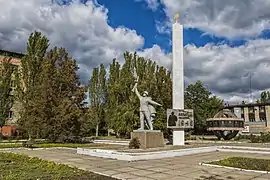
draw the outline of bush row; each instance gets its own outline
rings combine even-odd
[[[234,140],[239,140],[243,139],[250,140],[251,143],[269,143],[270,141],[270,132],[266,132],[268,133],[260,133],[260,135],[252,135],[254,134],[248,135],[240,135],[234,138]]]

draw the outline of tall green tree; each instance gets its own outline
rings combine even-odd
[[[28,133],[29,139],[37,135],[40,131],[41,126],[40,124],[42,117],[37,115],[41,110],[36,104],[39,100],[39,91],[37,91],[41,82],[40,75],[42,71],[42,67],[44,62],[44,58],[49,44],[49,40],[39,32],[34,31],[30,36],[28,40],[27,46],[27,50],[25,55],[21,61],[21,67],[19,72],[19,76],[17,82],[18,83],[17,96],[20,103],[21,103],[20,118],[18,122],[24,130]]]
[[[161,104],[171,106],[170,99],[171,101],[171,83],[170,74],[166,68],[162,67],[158,67],[155,62],[151,61],[152,60],[140,57],[135,53],[130,53],[126,52],[124,55],[124,62],[122,66],[115,60],[111,63],[109,71],[110,71],[107,85],[106,108],[106,120],[107,126],[115,131],[119,135],[125,136],[129,136],[129,132],[139,127],[139,100],[135,94],[131,91],[134,85],[134,77],[133,73],[135,68],[136,73],[138,74],[139,78],[138,90],[141,92],[146,90],[153,99]],[[166,130],[166,109],[157,107],[157,119],[156,119],[153,127]]]
[[[99,68],[94,68],[89,83],[89,93],[90,105],[88,114],[91,121],[96,130],[96,136],[100,135],[99,134],[99,127],[101,122],[106,120],[105,119],[104,115],[105,111],[106,95],[107,91],[106,78],[106,72],[105,68],[103,64],[101,64]]]
[[[25,56],[22,60],[22,65],[18,83],[20,87],[18,91],[18,96],[23,108],[20,113],[21,117],[19,121],[20,126],[28,133],[30,139],[39,137],[46,138],[53,141],[65,141],[80,135],[81,120],[80,120],[83,115],[83,104],[85,89],[81,86],[78,75],[77,76],[78,67],[75,60],[69,56],[65,49],[56,47],[48,51],[49,42],[47,38],[38,32],[35,32],[30,35],[27,45],[27,51]]]
[[[197,81],[195,84],[191,84],[186,88],[185,95],[185,108],[189,108],[194,110],[195,128],[194,126],[195,133],[199,134],[202,133],[206,132],[207,127],[206,124],[206,119],[209,118],[213,117],[223,106],[223,100],[220,99],[215,96],[212,96],[212,93],[205,87],[201,81]]]
[[[40,85],[40,92],[42,101],[39,101],[41,106],[43,110],[41,114],[43,118],[42,124],[45,125],[42,132],[44,136],[54,141],[58,140],[63,141],[70,139],[70,137],[75,137],[80,135],[81,120],[80,120],[83,115],[83,101],[85,98],[85,88],[81,86],[77,73],[78,67],[75,60],[70,57],[64,48],[59,48],[55,47],[47,53],[46,60],[44,64],[43,69],[41,75],[42,79],[42,83]]]
[[[14,82],[13,79],[14,78],[13,75],[14,72],[16,67],[15,66],[11,64],[11,58],[7,58],[7,57],[0,61],[0,133],[1,131],[2,126],[4,126],[6,119],[7,121],[9,111],[12,107],[14,101],[14,97],[12,94],[12,82]]]

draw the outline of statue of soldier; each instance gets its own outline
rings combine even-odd
[[[155,109],[151,104],[155,105],[162,106],[162,105],[154,101],[153,101],[151,97],[148,97],[148,92],[146,91],[143,92],[142,97],[140,94],[137,89],[138,81],[139,77],[137,77],[136,81],[135,79],[135,84],[133,90],[132,88],[133,93],[135,90],[136,95],[137,95],[140,101],[140,128],[137,130],[144,130],[144,122],[146,119],[146,124],[150,130],[153,130],[153,123],[152,123],[156,113]]]

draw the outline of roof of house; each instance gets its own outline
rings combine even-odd
[[[270,101],[265,102],[253,103],[240,104],[226,105],[222,108],[224,109],[228,109],[236,107],[246,107],[261,106],[270,105]]]
[[[0,56],[8,56],[9,57],[21,59],[24,55],[23,53],[14,52],[0,49]]]

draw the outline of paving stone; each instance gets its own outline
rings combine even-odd
[[[163,172],[163,173],[175,176],[180,176],[188,173],[184,170],[170,170],[172,171],[167,171]]]
[[[140,177],[127,173],[123,173],[119,174],[113,175],[111,177],[115,178],[124,179],[140,179]]]
[[[189,177],[181,176],[176,176],[168,178],[168,180],[187,180],[188,178]]]
[[[225,177],[229,179],[242,180],[249,180],[253,178],[254,178],[254,176],[250,176],[246,175],[242,174],[244,175],[238,174],[236,174],[232,172],[230,173],[224,174]]]
[[[169,169],[162,167],[151,167],[153,168],[148,168],[148,170],[156,172],[164,172],[169,170]]]
[[[137,170],[137,169],[130,167],[125,167],[117,169],[118,171],[123,172],[128,172]]]
[[[154,173],[152,174],[146,175],[146,177],[158,180],[171,179],[172,177],[176,177],[175,176],[163,173]]]
[[[127,180],[154,180],[152,178],[142,177],[138,177],[129,179]]]
[[[212,172],[210,173],[217,174],[222,174],[234,171],[235,170],[223,168],[213,168],[209,170],[204,169],[206,170],[204,171]]]
[[[267,178],[269,180],[270,178],[270,174],[264,174],[259,177],[261,178]]]
[[[137,169],[147,169],[155,167],[155,165],[153,164],[149,165],[139,165],[131,166]]]
[[[235,170],[231,173],[236,174],[244,175],[258,177],[256,176],[260,175],[260,173],[245,171]]]
[[[110,170],[106,170],[102,172],[104,174],[108,176],[116,175],[122,172]]]
[[[256,178],[251,179],[254,180],[269,180],[270,178],[270,177],[266,178],[258,177]]]
[[[146,175],[153,174],[153,171],[145,170],[133,170],[135,171],[131,171],[128,173],[138,176],[145,176]]]

